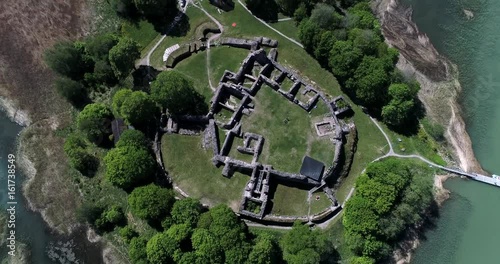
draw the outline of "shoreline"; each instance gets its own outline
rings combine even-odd
[[[400,53],[397,68],[407,76],[415,78],[421,86],[419,97],[425,107],[427,114],[430,118],[444,127],[446,142],[443,146],[451,151],[454,155],[452,162],[467,172],[474,172],[486,175],[491,175],[484,171],[475,156],[470,137],[466,129],[465,121],[461,115],[461,107],[458,101],[462,88],[458,78],[459,74],[458,67],[445,57],[439,54],[425,33],[421,32],[412,19],[412,8],[401,5],[400,0],[375,0],[373,7],[381,23],[382,32],[388,45],[397,49]],[[398,248],[394,250],[391,263],[401,264],[410,263],[414,252],[420,244],[420,236],[417,231],[420,227],[416,226],[400,244]],[[455,176],[449,174],[445,175],[434,175],[434,199],[439,209],[450,196],[450,191],[444,188],[443,183],[448,179]],[[443,101],[448,103],[443,105]]]
[[[425,33],[419,31],[418,27],[412,20],[412,9],[401,5],[399,0],[375,0],[374,9],[381,23],[381,29],[388,45],[397,49],[400,53],[397,68],[407,76],[415,78],[421,85],[419,96],[430,118],[444,127],[446,131],[445,136],[457,163],[464,171],[490,175],[483,170],[475,157],[470,136],[466,130],[465,123],[461,115],[461,107],[457,101],[462,89],[458,79],[459,72],[457,66],[437,51]],[[447,103],[443,108],[443,102]]]

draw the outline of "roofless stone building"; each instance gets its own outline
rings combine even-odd
[[[225,71],[211,100],[209,112],[206,116],[168,118],[162,132],[187,134],[192,133],[203,133],[204,147],[212,149],[213,155],[212,162],[214,166],[222,167],[222,176],[230,178],[236,170],[251,176],[243,192],[239,210],[240,215],[256,220],[282,222],[292,222],[298,219],[305,221],[318,221],[336,211],[339,207],[331,189],[327,186],[327,182],[339,171],[338,166],[342,166],[340,159],[344,136],[354,125],[348,125],[340,121],[338,116],[351,109],[340,96],[331,101],[325,94],[306,82],[299,76],[276,62],[277,50],[273,47],[267,55],[264,49],[260,49],[258,42],[248,40],[237,44],[251,50],[237,72]],[[242,129],[243,116],[252,114],[255,109],[254,98],[261,89],[272,89],[282,96],[283,100],[287,100],[309,113],[320,101],[328,107],[328,117],[323,118],[320,122],[314,124],[318,137],[329,137],[334,155],[331,165],[327,167],[323,163],[308,156],[304,155],[300,172],[288,172],[274,169],[273,164],[263,164],[259,162],[259,157],[267,141],[263,135],[247,132]],[[322,189],[327,197],[331,200],[331,206],[320,214],[311,217],[305,216],[293,216],[287,217],[271,215],[268,209],[271,185],[279,181],[297,185],[310,190],[310,194],[317,190]],[[235,143],[238,138],[242,144],[235,147],[238,152],[251,156],[251,160],[239,160],[229,154]],[[198,124],[199,128],[191,131],[181,129],[186,122],[192,124]],[[229,118],[224,119],[218,118],[218,113],[223,110],[232,114]],[[287,89],[282,85],[286,78],[294,84]],[[272,44],[277,45],[275,41],[265,39]],[[226,131],[224,136],[220,135],[220,131]]]

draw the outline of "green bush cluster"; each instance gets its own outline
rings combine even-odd
[[[370,263],[381,260],[390,255],[392,248],[406,228],[422,223],[433,200],[431,171],[424,165],[412,163],[407,160],[401,160],[390,158],[369,165],[366,170],[356,181],[356,193],[346,204],[343,220],[343,224],[345,228],[345,240],[350,249],[358,256],[363,258],[356,258],[356,263]]]
[[[135,41],[124,37],[119,37],[114,34],[101,34],[83,41],[69,42],[70,41],[59,42],[45,52],[44,57],[46,64],[61,77],[55,83],[55,87],[59,94],[65,98],[77,108],[81,108],[90,102],[90,95],[93,93],[99,93],[106,92],[127,76],[134,67],[134,61],[140,57],[139,46]]]

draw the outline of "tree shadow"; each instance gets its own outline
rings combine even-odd
[[[167,33],[171,36],[179,37],[184,36],[188,33],[190,29],[189,18],[186,14],[180,12],[178,17],[177,15],[179,11],[177,9],[173,10],[169,10],[163,15],[147,16],[146,18],[153,26],[156,31],[162,34],[167,34]]]
[[[234,10],[234,7],[235,3],[231,0],[210,0],[210,4],[211,4],[224,11],[227,12]]]
[[[150,92],[150,83],[154,80],[155,80],[157,76],[161,71],[156,70],[155,68],[151,66],[141,65],[137,69],[132,72],[133,81],[134,89],[139,90],[145,91],[146,92]]]
[[[247,5],[248,9],[252,12],[252,14],[259,18],[268,22],[277,21],[278,19],[279,7],[275,0],[249,0],[248,2],[247,0]]]

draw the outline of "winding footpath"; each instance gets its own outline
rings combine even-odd
[[[185,4],[174,19],[174,21],[169,26],[166,32],[149,51],[146,56],[139,61],[138,65],[143,65],[150,66],[150,58],[152,54],[158,47],[163,41],[167,36],[168,34],[173,28],[181,19],[181,17],[186,14],[185,13],[188,7],[191,2],[190,0],[187,0]],[[179,1],[179,5],[182,6],[180,2],[182,1]]]
[[[222,24],[204,9],[201,5],[199,7],[199,3],[193,3],[193,6],[197,7],[199,9],[203,12],[216,24],[220,31],[220,33],[215,34],[209,37],[207,41],[207,51],[206,49],[207,54],[206,59],[206,63],[207,75],[210,88],[214,91],[217,89],[213,86],[211,78],[210,63],[210,54],[211,42],[220,37],[224,31],[224,28]]]

